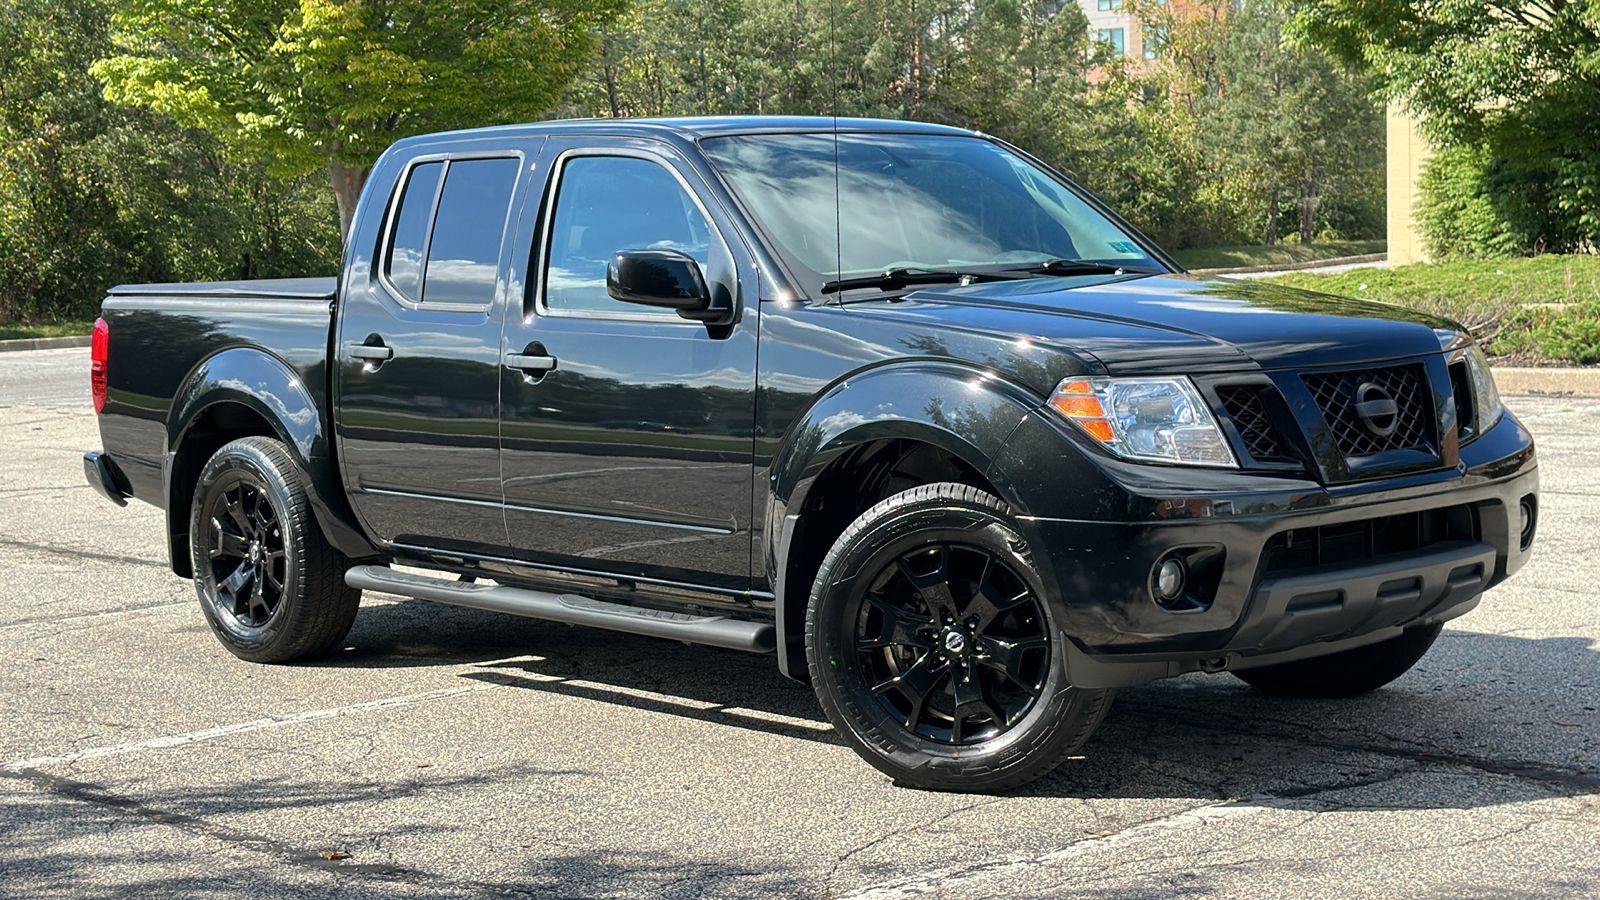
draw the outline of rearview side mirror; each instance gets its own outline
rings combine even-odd
[[[707,323],[727,322],[732,304],[715,302],[697,261],[683,253],[671,250],[622,250],[613,256],[607,268],[607,290],[610,296],[619,301],[675,310],[682,318]]]

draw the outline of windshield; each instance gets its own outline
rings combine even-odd
[[[1164,271],[1133,239],[1049,173],[995,143],[976,137],[918,134],[811,133],[722,137],[703,140],[702,147],[811,293],[826,282],[900,269],[957,270],[1021,268],[1054,260],[1079,260]],[[836,138],[838,166],[837,195],[834,182]]]

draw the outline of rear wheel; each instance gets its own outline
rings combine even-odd
[[[1004,503],[971,486],[943,482],[902,492],[870,508],[840,536],[819,569],[807,613],[807,649],[810,674],[821,705],[840,734],[867,761],[903,785],[940,790],[993,791],[1015,787],[1046,774],[1087,741],[1110,705],[1111,691],[1076,689],[1066,682],[1064,645],[1025,541],[1010,523]]]
[[[1323,699],[1351,697],[1374,690],[1391,682],[1413,667],[1429,650],[1442,630],[1442,622],[1409,629],[1392,639],[1342,652],[1283,664],[1236,671],[1235,676],[1265,693],[1294,698]]]
[[[205,464],[196,487],[190,530],[195,585],[205,617],[220,641],[237,657],[258,662],[288,662],[325,651],[346,636],[359,606],[360,591],[346,586],[342,578],[348,561],[325,540],[310,506],[305,476],[278,440],[250,436],[225,445]]]

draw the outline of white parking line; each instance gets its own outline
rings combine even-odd
[[[271,717],[128,743],[94,748],[56,756],[46,756],[0,763],[0,769],[13,771],[61,765],[69,765],[84,760],[175,747],[222,737],[430,701],[502,687],[495,683],[476,682],[470,685],[371,701],[334,708],[316,709],[281,717]]]
[[[966,867],[930,871],[878,885],[859,888],[846,895],[842,900],[903,900],[926,895],[947,896],[970,891],[979,884],[1017,884],[1037,871],[1144,839],[1157,832],[1163,841],[1170,840],[1164,833],[1179,830],[1214,826],[1226,819],[1255,815],[1272,808],[1269,803],[1243,803],[1230,802],[1194,808],[1130,827],[1121,831],[1079,841],[1054,851],[1038,855],[1017,854]]]

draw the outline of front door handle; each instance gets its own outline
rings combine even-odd
[[[354,359],[377,362],[387,360],[393,357],[393,349],[381,344],[364,344],[351,342],[346,344],[345,350],[347,355]]]
[[[504,362],[507,367],[530,373],[535,372],[547,372],[557,368],[557,360],[554,356],[544,355],[542,346],[526,348],[532,352],[516,353],[508,353],[504,358]]]

